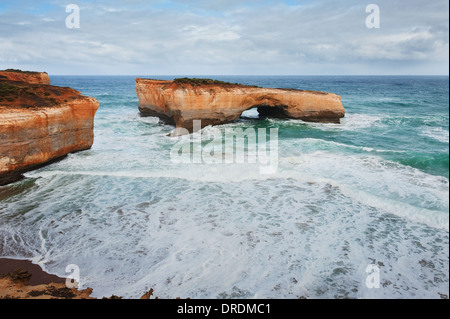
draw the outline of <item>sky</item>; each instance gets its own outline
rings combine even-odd
[[[449,0],[204,0],[66,0],[0,0],[0,69],[12,68],[47,72],[52,75],[449,75]],[[72,12],[65,12],[69,3],[79,6],[80,28],[68,28],[65,21]],[[380,28],[367,28],[366,21],[371,13],[366,12],[366,7],[371,4],[379,6]]]

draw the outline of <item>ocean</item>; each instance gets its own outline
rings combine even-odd
[[[215,76],[219,80],[268,87],[324,91],[341,95],[347,114],[340,124],[307,123],[299,120],[279,119],[258,119],[257,110],[249,110],[236,122],[215,127],[223,132],[228,129],[278,129],[277,170],[270,174],[261,174],[259,165],[252,163],[175,163],[171,157],[171,151],[180,138],[167,137],[173,128],[152,117],[143,118],[139,115],[134,76],[51,76],[52,85],[69,86],[98,99],[101,105],[95,119],[95,141],[92,149],[71,155],[61,161],[26,174],[26,179],[0,188],[0,257],[30,259],[52,274],[65,277],[67,265],[77,265],[82,288],[92,287],[94,297],[116,295],[137,299],[152,287],[159,298],[263,298],[292,299],[304,297],[314,299],[343,298],[440,298],[449,296],[449,77],[317,76]],[[207,127],[192,136],[207,141],[217,130]],[[149,78],[174,79],[167,75]]]

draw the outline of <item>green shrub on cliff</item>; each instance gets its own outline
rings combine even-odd
[[[0,83],[0,95],[7,96],[5,95],[13,94],[17,93],[20,89],[19,87],[6,83]]]
[[[239,86],[245,86],[245,85],[238,83],[233,83],[222,81],[210,79],[202,78],[190,78],[184,77],[186,78],[178,78],[174,79],[174,83],[179,84],[188,84],[193,86],[210,85],[225,85],[230,86],[228,85]]]
[[[58,101],[54,98],[52,94],[48,92],[42,90],[39,86],[35,87],[33,86],[29,87],[23,84],[19,84],[4,82],[0,82],[0,102],[16,102],[12,105],[15,107],[30,108],[45,107],[49,107],[58,105]]]
[[[3,72],[13,72],[17,73],[32,74],[33,74],[38,72],[30,71],[23,71],[19,69],[5,69],[7,70],[3,70]]]

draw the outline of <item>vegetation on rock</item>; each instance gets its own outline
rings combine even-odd
[[[25,71],[18,69],[7,69],[2,71],[7,72],[12,72],[17,73],[32,74],[38,73],[40,72],[30,71]]]
[[[233,83],[222,81],[210,79],[202,78],[190,78],[184,77],[186,78],[175,78],[173,82],[177,84],[188,84],[193,86],[212,85],[222,85],[231,86],[229,85],[236,86],[242,86],[249,87],[249,86],[238,83]],[[257,87],[255,86],[250,86],[253,87]]]

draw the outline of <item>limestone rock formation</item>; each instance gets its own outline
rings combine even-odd
[[[174,125],[178,128],[185,128],[192,132],[194,120],[202,120],[202,126],[215,125],[229,123],[239,118],[244,111],[257,107],[260,114],[264,116],[298,119],[311,122],[340,123],[340,119],[345,116],[345,110],[342,104],[340,96],[330,93],[289,89],[260,88],[204,79],[176,79],[172,81],[153,80],[138,78],[136,82],[136,89],[139,100],[139,110],[143,116],[157,116],[167,123]]]
[[[26,171],[60,158],[70,153],[88,149],[92,146],[94,139],[94,117],[99,106],[98,101],[94,98],[83,96],[77,91],[70,88],[57,87],[45,84],[33,84],[39,81],[47,82],[44,75],[33,78],[25,72],[22,78],[19,72],[6,72],[0,71],[0,185],[15,181]],[[8,80],[11,79],[31,80],[31,83]],[[11,73],[19,74],[11,77]]]

